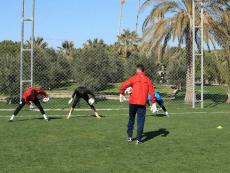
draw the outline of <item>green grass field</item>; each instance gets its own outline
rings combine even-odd
[[[166,104],[172,117],[168,118],[160,115],[156,116],[148,112],[146,122],[143,140],[143,144],[135,146],[135,142],[130,143],[126,142],[127,109],[127,104],[121,104],[116,101],[102,101],[97,104],[97,108],[104,109],[110,108],[116,110],[100,110],[99,113],[104,117],[100,120],[94,118],[91,111],[84,110],[75,112],[70,120],[65,120],[63,116],[67,114],[67,110],[59,111],[47,111],[52,121],[46,122],[40,119],[40,112],[32,112],[27,109],[20,113],[16,122],[7,123],[11,112],[0,112],[0,172],[5,173],[81,173],[150,173],[154,172],[159,173],[230,173],[230,162],[229,158],[230,144],[229,135],[230,137],[230,112],[229,105],[225,104],[217,104],[207,103],[206,108],[202,110],[198,109],[193,110],[190,106],[182,104],[176,101],[172,102]],[[220,130],[215,128],[221,124],[224,128]],[[81,108],[86,108],[86,104],[82,104]]]

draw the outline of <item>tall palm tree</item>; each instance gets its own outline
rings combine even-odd
[[[150,6],[154,5],[154,7],[143,23],[143,40],[151,43],[150,49],[155,49],[161,46],[162,54],[164,53],[169,41],[177,39],[178,41],[178,47],[184,44],[186,46],[187,62],[186,87],[185,102],[190,104],[192,101],[193,79],[192,66],[192,28],[192,11],[193,13],[192,4],[192,0],[166,0],[162,1],[156,0],[145,0],[142,6],[143,10],[144,9]],[[230,0],[203,0],[204,14],[204,40],[207,45],[211,44],[216,45],[215,35],[225,35],[223,31],[218,29],[217,28],[216,24],[220,18],[222,18],[225,12],[226,4]],[[199,29],[197,28],[196,33],[199,33]],[[197,21],[201,20],[197,16]],[[199,38],[197,34],[197,43]]]
[[[227,73],[227,75],[224,75],[226,79],[225,79],[228,83],[228,88],[227,92],[228,94],[228,98],[226,102],[229,103],[230,103],[230,75],[229,77],[230,71],[230,12],[229,14],[230,9],[230,5],[228,6],[227,7],[225,11],[227,11],[226,12],[223,17],[221,21],[215,24],[216,26],[216,28],[214,29],[224,31],[219,34],[215,35],[215,37],[219,44],[220,45],[224,48],[226,54],[226,58],[228,63],[228,71],[224,73]],[[223,35],[220,35],[221,34]]]
[[[67,41],[67,40],[63,42],[61,46],[62,47],[58,47],[61,52],[65,58],[69,59],[73,59],[74,49],[75,51],[74,47],[74,43],[71,41]]]
[[[44,49],[47,48],[48,44],[49,43],[45,42],[44,38],[40,37],[36,37],[35,39],[34,37],[34,47],[40,48]],[[30,47],[31,43],[31,42],[27,40],[26,42]]]
[[[83,45],[85,49],[98,48],[103,48],[101,47],[106,48],[107,46],[102,39],[92,39],[94,40],[89,40],[85,43],[83,44],[85,45]]]
[[[74,43],[71,41],[66,41],[68,40],[64,41],[62,44],[62,47],[60,47],[64,50],[70,50],[74,49]]]
[[[138,28],[139,20],[140,10],[141,4],[141,0],[138,0],[137,10],[136,23],[136,33],[138,33]]]
[[[119,36],[122,30],[122,26],[123,14],[123,8],[126,1],[127,0],[120,0],[120,12],[119,25]]]
[[[132,53],[137,51],[138,49],[139,42],[140,40],[136,32],[135,31],[131,32],[128,30],[124,30],[124,32],[118,36],[117,42],[115,43],[114,47],[115,51],[116,51],[121,55],[123,55],[123,57],[128,58]]]

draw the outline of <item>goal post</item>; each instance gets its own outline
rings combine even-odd
[[[35,0],[26,0],[32,2],[32,11],[31,16],[27,17],[26,15],[25,17],[25,0],[22,0],[22,4],[21,19],[21,37],[20,56],[20,97],[21,99],[24,88],[24,85],[33,86],[33,68],[34,50],[34,25],[35,7]],[[29,23],[31,28],[31,33],[29,41],[30,44],[26,47],[25,44],[25,23]],[[25,61],[29,62],[26,65],[27,65],[27,69],[25,69],[25,65]]]
[[[192,4],[193,10],[192,19],[192,23],[193,33],[192,31],[193,39],[193,91],[192,95],[193,95],[192,107],[194,108],[196,107],[196,103],[200,103],[200,107],[203,108],[204,106],[204,40],[203,36],[204,26],[204,13],[203,0],[193,0]],[[198,59],[200,62],[200,74],[197,75],[196,62]],[[200,87],[199,91],[196,90],[197,85],[198,86]],[[200,95],[199,99],[197,99],[197,94],[201,94]],[[198,42],[197,38],[201,38],[200,39]],[[196,76],[198,76],[200,77],[196,79]]]

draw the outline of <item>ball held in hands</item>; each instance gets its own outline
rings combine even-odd
[[[128,89],[127,87],[124,93],[128,95],[130,95],[132,92],[133,91],[132,87],[128,87]]]
[[[45,103],[49,101],[49,97],[44,97],[42,101]]]
[[[88,101],[88,102],[90,105],[94,105],[95,101],[95,99],[94,98],[90,98]]]

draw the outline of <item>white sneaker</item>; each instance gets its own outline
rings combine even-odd
[[[46,115],[44,113],[43,117],[45,121],[49,121]]]
[[[69,113],[66,117],[66,119],[70,119],[71,115],[71,113]]]
[[[95,113],[96,118],[100,119],[102,117],[97,113]]]
[[[166,110],[165,114],[168,118],[169,116],[169,114]]]
[[[136,145],[142,144],[142,142],[137,140],[136,143]]]
[[[130,136],[127,141],[130,142],[132,142],[132,138]]]
[[[9,122],[13,122],[15,115],[12,115],[9,121]]]

